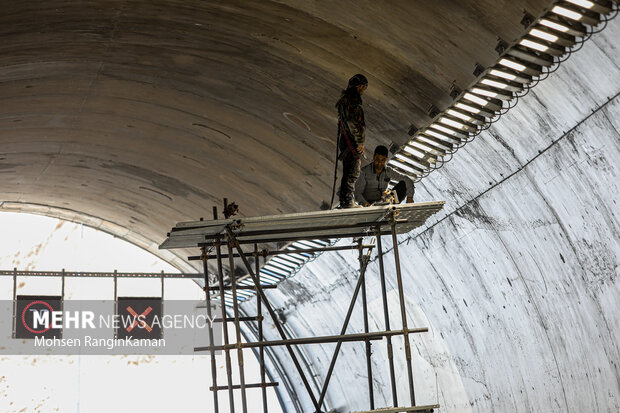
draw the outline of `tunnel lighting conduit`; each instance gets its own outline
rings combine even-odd
[[[476,68],[477,79],[468,88],[456,96],[452,105],[434,117],[427,126],[411,133],[412,139],[397,151],[387,164],[392,168],[411,177],[417,182],[452,159],[453,154],[496,121],[517,103],[519,98],[527,94],[539,81],[543,80],[595,33],[604,29],[606,23],[617,15],[620,7],[618,0],[556,0],[539,18],[530,23],[525,20],[526,33],[510,46],[500,40],[497,49],[500,55],[496,64],[488,69]],[[602,21],[603,27],[595,29]]]

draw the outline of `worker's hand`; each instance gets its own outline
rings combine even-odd
[[[368,207],[372,205],[368,202],[367,201],[364,205],[364,207]]]
[[[406,203],[413,203],[413,197],[409,196],[407,196],[406,201]]]
[[[364,153],[364,146],[365,145],[362,144],[358,145],[357,150],[358,153],[363,155]]]

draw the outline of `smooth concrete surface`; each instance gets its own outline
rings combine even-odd
[[[620,408],[620,378],[618,342],[620,338],[619,224],[620,94],[620,20],[614,21],[526,96],[494,126],[456,154],[452,162],[417,185],[416,201],[446,199],[446,208],[423,229],[398,239],[410,326],[429,327],[429,333],[413,337],[416,404],[441,403],[441,412],[617,412]],[[352,253],[323,255],[270,295],[292,333],[299,336],[337,334],[357,278],[357,254]],[[328,408],[340,412],[368,409],[366,365],[362,344],[344,344],[327,398]],[[374,387],[378,405],[392,405],[384,343],[373,344]],[[368,269],[372,329],[384,329],[376,258]],[[334,345],[306,347],[307,363],[319,384],[326,373]],[[400,327],[391,240],[385,238],[392,327]],[[403,352],[397,349],[399,402],[409,402]],[[310,401],[300,383],[294,382],[301,411],[312,411]],[[363,331],[359,302],[349,332]],[[277,353],[289,373],[295,371],[281,349]],[[249,314],[256,303],[250,302],[244,307]]]

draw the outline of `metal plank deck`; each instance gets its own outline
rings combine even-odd
[[[393,214],[398,223],[396,230],[398,234],[407,233],[424,224],[428,218],[443,208],[444,201],[378,206],[337,210],[329,210],[277,215],[204,221],[181,222],[174,226],[166,239],[158,248],[163,249],[190,248],[211,242],[225,234],[227,225],[232,228],[238,240],[243,243],[263,243],[279,241],[290,241],[306,239],[320,239],[367,236],[373,235],[377,227],[386,232],[391,230],[391,218]]]

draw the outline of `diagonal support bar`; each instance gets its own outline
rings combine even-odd
[[[360,276],[352,297],[340,334],[342,336],[346,334],[350,319],[361,288],[365,281],[365,274],[369,259],[365,259],[361,263],[360,272]],[[338,341],[327,373],[325,379],[319,399],[319,405],[322,405],[326,394],[327,388],[329,384],[342,343],[342,341]],[[368,257],[369,258],[370,252],[369,250]]]
[[[254,272],[242,249],[238,240],[228,225],[226,231],[232,243],[239,254],[249,274],[256,286],[257,293],[267,309],[278,332],[282,339],[287,340],[286,335],[282,327],[279,323],[276,314],[268,300],[263,290],[260,286],[260,281],[258,277]],[[289,344],[286,346],[289,353],[307,391],[316,409],[319,410],[319,406],[309,383],[293,350],[292,346]]]

